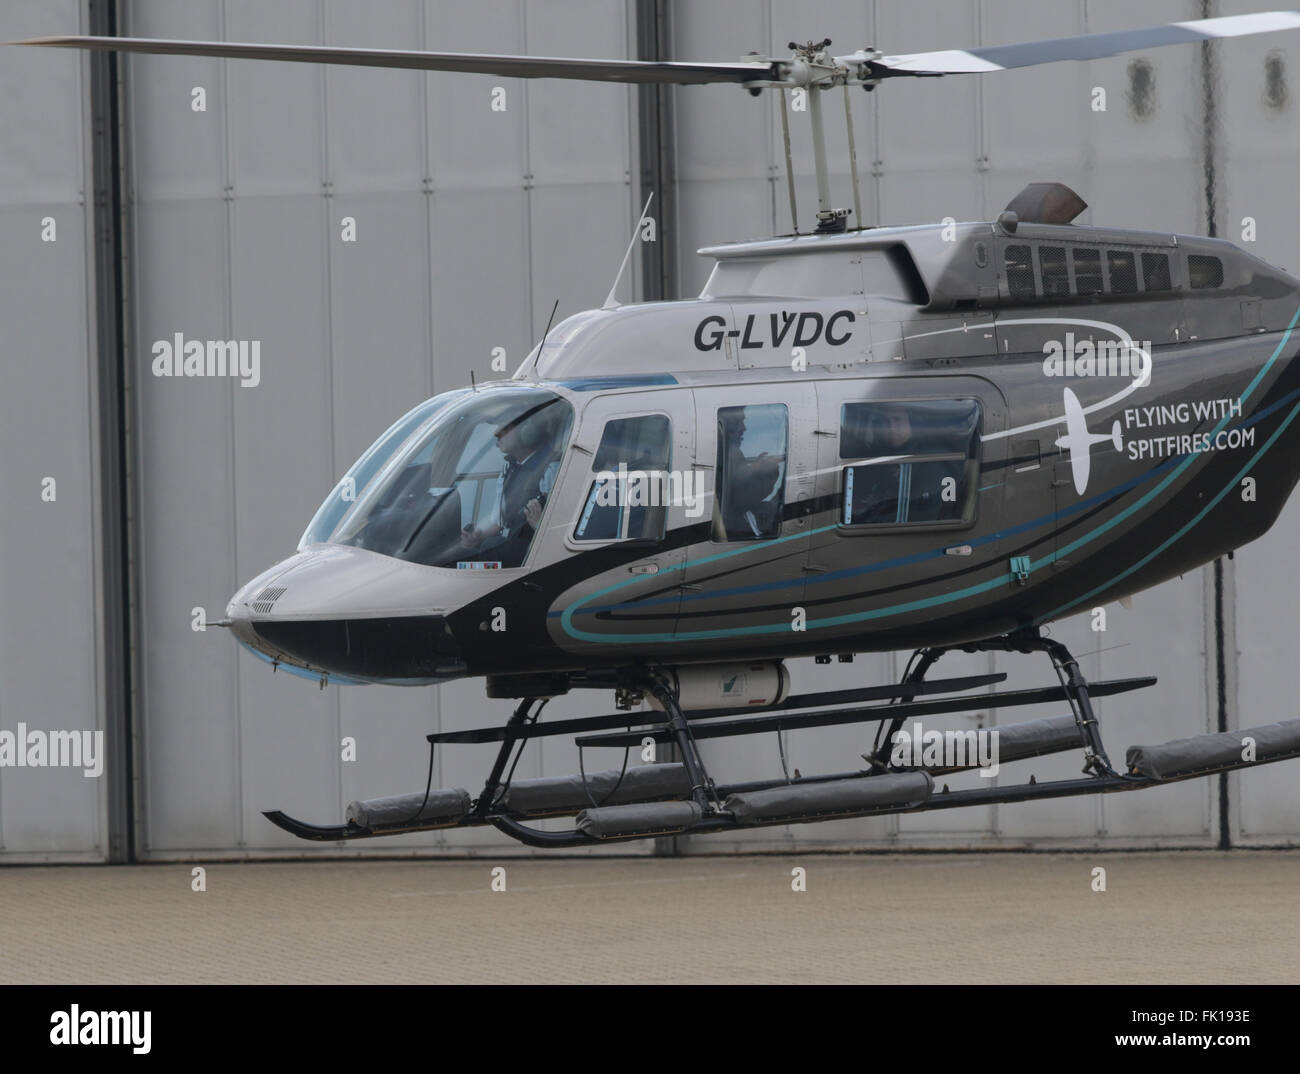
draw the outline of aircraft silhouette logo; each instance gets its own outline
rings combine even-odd
[[[1077,493],[1082,496],[1086,490],[1089,476],[1091,447],[1097,443],[1112,442],[1116,451],[1122,451],[1121,426],[1117,419],[1113,424],[1110,434],[1093,434],[1088,429],[1084,411],[1077,397],[1070,388],[1064,388],[1063,401],[1067,431],[1066,435],[1057,439],[1055,445],[1069,452],[1074,485]]]

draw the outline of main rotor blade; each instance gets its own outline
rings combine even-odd
[[[628,83],[673,83],[677,84],[742,83],[772,79],[774,64],[761,62],[712,63],[608,60],[355,48],[95,36],[57,36],[10,42],[21,45],[159,54],[316,63],[487,74],[527,78],[555,78]]]
[[[1008,45],[885,56],[873,59],[866,52],[836,58],[846,65],[869,63],[876,75],[931,75],[953,73],[979,73],[1063,61],[1087,61],[1150,48],[1300,28],[1300,11],[1274,11],[1179,22],[1156,27],[1081,35]]]

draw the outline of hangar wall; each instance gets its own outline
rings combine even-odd
[[[6,49],[0,73],[0,321],[5,330],[4,385],[0,392],[0,443],[5,497],[0,524],[0,730],[34,732],[46,743],[51,732],[105,732],[99,557],[94,288],[92,261],[92,169],[88,99],[89,61],[85,56]],[[0,767],[0,861],[102,861],[108,848],[106,779],[84,777],[80,767]],[[0,40],[87,30],[84,5],[75,0],[25,1],[0,7]]]
[[[343,847],[299,843],[263,820],[263,808],[332,822],[349,800],[421,787],[428,731],[498,722],[505,711],[474,682],[429,689],[327,687],[272,672],[218,630],[191,630],[195,607],[215,619],[239,584],[288,553],[335,479],[398,414],[437,391],[492,377],[492,348],[503,347],[513,370],[559,300],[559,317],[602,301],[639,208],[635,91],[620,87],[141,55],[126,64],[127,212],[132,231],[128,353],[138,594],[136,846],[142,859],[416,853],[530,853],[493,832],[430,833]],[[19,152],[0,155],[6,323],[23,323],[16,385],[3,394],[6,477],[22,490],[55,465],[61,475],[58,519],[34,509],[0,515],[5,610],[0,669],[0,727],[44,716],[103,727],[95,541],[93,314],[87,265],[85,61],[77,54],[17,54],[0,72],[0,137]],[[1028,180],[1060,178],[1092,204],[1083,220],[1202,233],[1206,227],[1201,52],[1194,47],[1154,50],[1135,82],[1131,57],[971,79],[907,80],[852,98],[865,214],[878,221],[990,218]],[[1210,568],[1108,608],[1104,634],[1084,615],[1055,627],[1094,679],[1157,673],[1159,687],[1098,704],[1111,750],[1216,729],[1218,630],[1226,637],[1228,727],[1288,718],[1286,599],[1278,596],[1300,511],[1294,504],[1273,532],[1226,564],[1220,617]],[[332,0],[133,0],[123,34],[616,57],[634,55],[634,5],[595,0],[338,3]],[[1068,4],[726,0],[670,6],[676,59],[709,59],[826,35],[847,50],[876,41],[891,51],[1047,37],[1134,25],[1132,5],[1091,0]],[[1213,845],[1219,840],[1219,786],[1204,780],[1145,794],[761,831],[739,839],[678,840],[683,852],[828,846]],[[675,90],[678,219],[671,239],[682,295],[696,293],[708,267],[691,252],[706,243],[789,230],[775,103],[717,86]],[[1296,109],[1267,71],[1293,70],[1300,39],[1287,34],[1228,43],[1235,65],[1218,67],[1215,211],[1227,238],[1248,214],[1259,222],[1254,251],[1286,268],[1297,235],[1285,199]],[[104,856],[103,785],[73,772],[0,772],[2,860]],[[1235,843],[1300,840],[1295,781],[1282,765],[1228,779],[1230,836]],[[180,332],[185,338],[260,340],[261,383],[150,376],[151,346]],[[843,771],[871,744],[861,727],[788,736],[791,768]],[[83,4],[27,2],[0,11],[0,38],[84,30]],[[795,689],[832,688],[897,677],[906,653],[825,666],[794,662]],[[725,753],[705,752],[729,778],[777,771],[776,743],[743,740]],[[435,758],[434,785],[478,787],[491,750],[466,746]],[[1016,687],[1045,681],[1045,661],[945,658],[938,675],[1001,668]],[[838,92],[826,111],[837,204],[850,204]],[[573,747],[562,741],[525,754],[519,777],[573,771]],[[57,255],[34,273],[33,217],[51,204],[61,219]],[[1143,24],[1200,16],[1200,4],[1159,0],[1142,8]],[[1076,774],[1073,757],[1034,764],[1039,780]],[[812,175],[799,174],[801,227],[812,223]],[[548,714],[583,714],[583,697],[557,698]],[[795,159],[807,159],[807,131],[794,115]],[[1107,111],[1092,111],[1092,87],[1107,89]],[[964,723],[997,723],[1000,714],[984,709]],[[344,217],[355,220],[356,242],[344,241]],[[1007,712],[1007,721],[1057,712]]]
[[[217,630],[189,630],[191,607],[204,606],[215,619],[236,587],[292,551],[308,520],[342,473],[397,416],[436,392],[495,377],[491,352],[500,347],[511,372],[540,334],[557,298],[561,316],[602,302],[636,216],[633,92],[625,87],[342,68],[138,57],[131,70],[130,121],[138,258],[135,354],[142,369],[151,341],[173,337],[261,340],[262,376],[259,386],[142,377],[139,396],[144,637],[142,846],[147,856],[338,852],[301,843],[260,816],[269,807],[332,824],[350,801],[424,787],[428,732],[499,720],[503,705],[485,701],[481,681],[423,690],[376,686],[325,689],[268,668]],[[627,56],[632,29],[624,6],[594,2],[322,4],[133,3],[128,33],[140,35],[564,55],[579,41],[597,55]],[[350,845],[364,855],[427,848],[475,851],[508,843],[498,832],[480,829]],[[491,747],[459,747],[436,757],[434,786],[481,786]],[[519,777],[569,770],[545,749],[524,757]],[[207,112],[190,108],[195,85],[207,89]],[[355,740],[356,761],[343,759],[344,739]],[[356,241],[345,239],[347,217],[355,222]]]
[[[1057,179],[1078,190],[1091,207],[1079,221],[1207,234],[1212,211],[1218,234],[1293,272],[1300,225],[1287,203],[1297,119],[1285,82],[1300,57],[1296,35],[1278,34],[1214,45],[1209,72],[1216,114],[1208,153],[1205,138],[1205,56],[1199,46],[1168,48],[1087,63],[1006,71],[980,78],[901,79],[852,97],[864,217],[883,223],[992,219],[1027,182]],[[1286,673],[1291,603],[1278,581],[1287,579],[1300,508],[1293,502],[1273,531],[1226,562],[1219,615],[1212,566],[1138,595],[1129,607],[1107,605],[1105,632],[1094,631],[1091,611],[1053,625],[1053,633],[1077,654],[1089,679],[1158,675],[1158,686],[1097,704],[1112,761],[1121,762],[1125,747],[1218,730],[1217,634],[1224,630],[1226,729],[1292,718]],[[1141,7],[1105,0],[1044,5],[1025,0],[956,5],[939,0],[873,3],[724,0],[714,4],[677,6],[677,59],[703,60],[725,39],[781,54],[788,42],[831,37],[836,53],[874,44],[889,53],[1032,40],[1204,17],[1201,2],[1162,0]],[[733,841],[736,848],[854,845],[1216,845],[1221,841],[1219,781],[1201,780],[1150,792],[761,831]],[[709,266],[691,251],[719,241],[790,230],[784,163],[776,104],[687,86],[679,90],[680,279],[686,295],[702,286]],[[1300,839],[1300,786],[1283,765],[1228,776],[1228,837],[1234,844],[1293,843]],[[871,740],[860,728],[790,735],[785,748],[791,766],[814,772],[851,769]],[[886,678],[902,670],[903,653],[818,667],[804,660],[791,664],[795,689],[830,688]],[[1050,673],[1043,658],[981,656],[939,665],[934,674],[996,669],[1008,672],[1007,687],[1041,684]],[[840,91],[825,103],[834,205],[853,205]],[[791,114],[801,231],[811,229],[816,197],[806,118]],[[1073,777],[1079,765],[1073,755],[1011,765],[998,781]],[[990,710],[934,726],[985,726],[1058,713],[1047,706],[998,713]],[[779,775],[776,745],[745,741],[746,760]],[[1258,10],[1258,4],[1211,4],[1210,16]],[[1254,242],[1242,242],[1246,216],[1258,224]],[[692,849],[718,849],[719,841],[696,837]],[[1095,87],[1105,90],[1105,111],[1095,110]],[[950,781],[954,788],[982,783],[969,777]]]

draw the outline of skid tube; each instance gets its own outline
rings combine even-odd
[[[343,841],[430,830],[491,825],[523,844],[539,848],[564,849],[632,841],[664,833],[640,831],[594,835],[577,828],[549,832],[524,823],[524,817],[500,808],[520,757],[511,753],[539,734],[607,730],[616,719],[630,725],[653,723],[645,732],[579,736],[577,745],[625,745],[644,736],[676,744],[689,780],[689,799],[699,810],[698,820],[670,832],[681,836],[773,826],[1132,791],[1300,756],[1300,732],[1294,732],[1286,750],[1251,762],[1220,756],[1194,769],[1172,773],[1113,770],[1104,748],[1090,698],[1152,685],[1154,678],[1088,684],[1066,646],[1032,632],[952,647],[967,651],[1043,652],[1050,658],[1060,681],[1059,687],[978,696],[983,705],[999,697],[1020,704],[1063,699],[1069,701],[1085,754],[1084,777],[1003,787],[931,790],[922,800],[863,808],[830,807],[820,811],[738,820],[723,803],[731,795],[856,781],[870,783],[873,777],[897,773],[888,763],[890,739],[907,717],[923,711],[958,711],[976,699],[946,698],[924,702],[914,700],[940,684],[923,682],[925,674],[949,648],[918,649],[902,681],[895,686],[805,695],[768,710],[771,714],[725,724],[710,720],[723,712],[683,712],[666,680],[652,674],[636,681],[637,688],[653,696],[662,711],[538,724],[541,698],[523,698],[504,727],[472,733],[456,732],[428,735],[430,746],[455,741],[499,741],[501,745],[482,792],[462,816],[419,820],[424,804],[410,818],[368,828],[355,822],[329,826],[307,824],[276,810],[264,814],[279,827],[300,838],[316,841]],[[861,771],[715,785],[698,754],[696,737],[877,720],[884,745],[863,756],[869,767]],[[895,698],[894,704],[804,713],[787,711],[822,704],[886,697]],[[944,684],[971,688],[976,676]],[[1003,675],[985,677],[999,682]]]

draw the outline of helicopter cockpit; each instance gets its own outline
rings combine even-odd
[[[496,569],[522,566],[555,480],[572,425],[573,409],[565,399],[542,388],[510,385],[481,391],[461,390],[434,397],[401,418],[353,466],[318,511],[299,544],[300,550],[318,542],[351,546],[421,564],[456,569]]]

